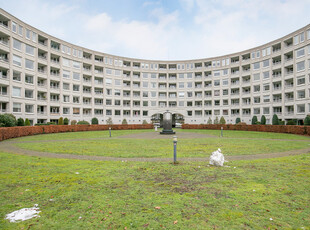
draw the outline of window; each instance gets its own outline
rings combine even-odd
[[[80,73],[73,72],[73,79],[76,80],[80,80]]]
[[[269,91],[270,89],[270,85],[268,84],[264,84],[263,88],[265,92],[266,91]]]
[[[143,73],[143,78],[147,79],[148,77],[148,73]]]
[[[148,96],[148,92],[144,91],[142,95],[143,95],[144,98],[147,98]]]
[[[157,77],[156,73],[152,73],[151,76],[152,79],[155,79]]]
[[[13,39],[13,48],[18,50],[21,51],[22,47],[22,43],[19,41],[15,39]]]
[[[256,58],[259,58],[260,56],[260,51],[257,51],[256,56]]]
[[[296,50],[296,58],[297,58],[301,57],[305,55],[305,48],[301,48],[301,49]]]
[[[270,108],[268,107],[264,107],[263,110],[263,114],[269,114],[270,112]]]
[[[106,105],[112,105],[112,100],[110,99],[106,99]]]
[[[70,88],[70,84],[68,83],[63,83],[63,89],[65,90],[69,90]]]
[[[220,80],[215,80],[214,82],[214,86],[220,86]]]
[[[112,95],[112,89],[106,89],[106,95]]]
[[[81,68],[81,63],[79,62],[73,61],[73,67],[79,69]]]
[[[257,62],[253,64],[253,69],[255,70],[260,68],[260,62]]]
[[[269,59],[265,60],[263,62],[263,67],[269,67]]]
[[[296,63],[297,68],[297,72],[305,70],[305,61],[300,62]]]
[[[25,60],[25,67],[28,69],[34,70],[34,61],[26,59]]]
[[[13,64],[18,66],[21,67],[22,63],[21,65],[22,61],[21,57],[14,55],[13,56]]]
[[[17,33],[17,24],[14,22],[12,22],[12,31],[16,33]]]
[[[263,102],[268,103],[266,102],[270,102],[270,96],[268,95],[264,95],[263,98]]]
[[[68,79],[70,78],[70,71],[64,70],[63,71],[63,78]]]
[[[13,103],[13,112],[21,112],[21,103]]]
[[[80,97],[76,96],[74,96],[73,99],[73,103],[79,103],[80,99],[79,101]]]
[[[143,87],[146,88],[148,87],[148,82],[143,82]]]
[[[70,114],[70,108],[66,107],[64,107],[63,110],[63,114]]]
[[[214,71],[213,73],[214,77],[220,76],[220,71]]]
[[[32,41],[35,42],[37,41],[37,35],[34,31],[32,34]]]
[[[297,78],[297,85],[304,85],[305,83],[305,76],[301,76]]]
[[[13,71],[13,80],[16,81],[21,81],[21,73],[16,71]]]
[[[62,58],[63,67],[64,66],[70,67],[70,60],[65,58]]]
[[[179,92],[179,97],[183,98],[185,95],[185,93],[183,92]]]
[[[115,70],[115,76],[120,76],[121,75],[121,71],[119,70]]]
[[[255,74],[253,75],[254,81],[256,81],[260,80],[260,73]]]
[[[187,82],[187,88],[192,88],[192,82]]]
[[[179,82],[179,88],[184,88],[184,82]]]
[[[30,55],[34,56],[34,54],[35,48],[31,46],[26,44],[26,53]]]
[[[26,30],[26,38],[30,40],[31,38],[31,30],[27,29]]]
[[[21,88],[17,87],[13,87],[12,96],[15,97],[21,97]]]
[[[260,92],[260,85],[255,85],[254,88],[254,92]]]
[[[73,91],[79,91],[79,87],[81,86],[77,85],[73,85]]]
[[[263,79],[269,79],[270,75],[270,72],[268,71],[264,72],[263,73]]]
[[[304,99],[305,97],[305,90],[299,90],[301,91],[297,91],[297,98],[300,99]]]
[[[295,35],[297,36],[294,36],[294,45],[297,45],[299,42],[299,35]]]
[[[63,95],[63,102],[70,102],[70,96],[68,95]]]
[[[106,69],[106,74],[111,75],[112,74],[112,70],[107,68]]]
[[[33,113],[34,111],[34,106],[29,104],[26,104],[25,107],[25,112],[28,113]]]
[[[228,79],[223,79],[222,82],[223,85],[228,85]]]
[[[297,113],[305,113],[305,104],[300,104],[302,105],[297,105]]]
[[[184,77],[184,73],[180,73],[179,76],[180,79],[183,79]],[[310,51],[310,47],[309,45],[309,49]]]
[[[119,79],[115,79],[114,83],[115,81],[115,86],[120,86],[121,85],[121,81]]]
[[[187,78],[190,79],[192,78],[192,73],[187,73]]]
[[[33,78],[35,78],[31,75],[26,74],[25,77],[25,82],[29,84],[33,84]]]
[[[111,85],[112,83],[112,79],[110,78],[106,78],[106,85]]]
[[[80,108],[73,108],[73,114],[76,115],[80,114]]]
[[[65,45],[62,45],[62,52],[69,55],[71,54],[71,48]]]
[[[114,92],[115,97],[116,96],[120,96],[121,95],[121,91],[119,89],[115,89]]]
[[[18,25],[18,32],[21,37],[23,34],[23,27],[20,25]]]
[[[304,32],[300,34],[300,42],[304,42],[305,38],[305,36]]]
[[[223,72],[223,74],[224,76],[228,74],[228,69],[224,69]]]

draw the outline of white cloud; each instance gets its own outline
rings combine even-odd
[[[77,45],[110,54],[144,59],[179,60],[201,58],[218,56],[240,51],[260,45],[283,36],[309,23],[308,13],[310,8],[310,0],[233,0],[179,0],[180,8],[162,8],[163,4],[159,1],[145,1],[141,6],[147,13],[148,17],[137,20],[115,16],[112,12],[96,9],[91,12],[81,7],[80,2],[85,4],[84,0],[74,1],[53,2],[38,0],[20,1],[12,0],[8,1],[0,0],[5,9],[17,17],[47,33]],[[136,15],[140,14],[137,10]]]

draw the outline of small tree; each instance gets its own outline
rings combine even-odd
[[[25,126],[25,123],[23,118],[18,118],[17,121],[17,126]]]
[[[113,125],[113,122],[111,117],[109,117],[106,122],[108,125]]]
[[[64,125],[68,125],[69,123],[69,119],[68,118],[64,118]]]
[[[257,116],[253,116],[252,121],[251,125],[252,124],[253,125],[257,124],[258,121]]]
[[[76,120],[72,120],[71,123],[71,125],[76,125],[77,123],[77,121]]]
[[[219,124],[219,120],[217,116],[214,121],[214,124]]]
[[[83,120],[76,123],[79,125],[89,125],[90,123],[86,121]]]
[[[92,117],[91,124],[95,124],[95,125],[99,123],[97,118],[95,116],[93,119]]]
[[[14,115],[12,114],[1,114],[0,117],[0,126],[5,127],[11,127],[16,126],[16,119]]]
[[[25,126],[30,126],[31,125],[29,119],[27,117],[25,120]]]
[[[274,113],[272,120],[272,125],[279,125],[279,120],[277,115],[275,114]]]
[[[266,117],[263,115],[262,114],[261,121],[261,125],[265,125],[266,123]]]
[[[223,116],[220,118],[220,122],[218,123],[222,124],[226,124],[226,122]]]
[[[290,120],[288,121],[287,121],[286,125],[296,125],[296,120]]]
[[[142,124],[145,125],[149,123],[145,120],[143,120]]]
[[[208,118],[207,124],[212,124],[212,120],[209,116],[209,120]]]
[[[237,124],[241,122],[241,120],[238,116],[238,119],[237,117],[235,123]]]
[[[63,125],[64,123],[63,117],[60,117],[58,120],[58,125]]]
[[[310,126],[310,115],[309,116],[308,114],[304,120],[304,125],[306,126]]]
[[[128,124],[126,119],[123,119],[122,123],[123,125],[127,125]]]

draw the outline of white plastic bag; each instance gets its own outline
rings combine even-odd
[[[219,166],[223,166],[224,162],[225,161],[224,156],[221,152],[221,151],[220,147],[217,151],[215,151],[211,154],[209,163],[210,165]]]
[[[39,210],[37,203],[36,205],[35,203],[34,207],[30,208],[24,208],[13,212],[6,215],[6,219],[7,219],[11,222],[15,222],[22,221],[30,219],[34,217],[41,217],[38,215],[37,214],[41,212],[37,210]]]

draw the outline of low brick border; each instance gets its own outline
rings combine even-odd
[[[57,133],[66,132],[94,131],[107,130],[108,130],[110,126],[112,130],[122,130],[145,129],[152,129],[154,125],[150,124],[132,124],[128,125],[54,125],[34,126],[12,127],[1,127],[0,130],[0,141],[6,140],[8,139],[26,136],[41,134]]]
[[[240,125],[224,124],[226,125],[218,124],[183,124],[181,129],[207,129],[220,130],[222,126],[224,130],[236,130],[249,131],[268,132],[281,133],[285,133],[301,135],[306,135],[310,136],[310,126],[287,125]]]

